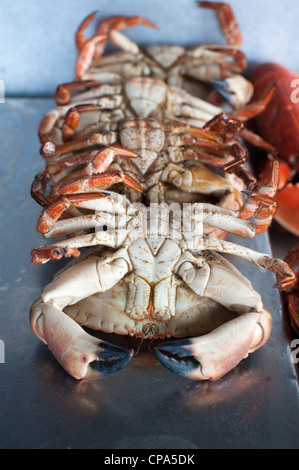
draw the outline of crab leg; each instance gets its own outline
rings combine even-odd
[[[42,206],[46,206],[49,202],[45,194],[47,186],[51,178],[51,172],[50,170],[47,166],[46,168],[36,175],[33,182],[31,186],[31,194],[32,198]]]
[[[132,358],[133,352],[116,346],[94,337],[87,333],[73,320],[62,311],[67,305],[71,305],[89,296],[109,289],[122,279],[131,268],[126,259],[126,254],[124,250],[120,250],[118,257],[102,260],[96,257],[92,257],[76,265],[57,276],[44,290],[41,298],[32,305],[30,313],[30,321],[32,330],[41,341],[48,345],[50,350],[65,370],[76,379],[102,379],[122,369]]]
[[[58,188],[55,192],[59,195],[64,195],[80,193],[94,191],[97,189],[104,189],[111,185],[116,184],[122,182],[133,189],[137,192],[143,192],[143,190],[139,183],[127,174],[119,171],[108,171],[104,173],[89,174],[78,177],[68,181]]]
[[[132,158],[136,158],[140,156],[134,151],[117,146],[111,146],[99,151],[95,156],[93,156],[91,160],[83,170],[81,175],[91,175],[95,173],[102,173],[106,171],[112,163],[117,156]]]
[[[77,79],[81,79],[90,66],[94,57],[97,45],[101,44],[105,44],[106,39],[106,35],[97,35],[86,41],[80,50],[77,59],[75,67],[75,74]]]
[[[79,53],[82,48],[87,41],[85,31],[95,17],[97,13],[97,11],[95,11],[87,16],[82,22],[79,26],[75,35],[75,41],[78,52]]]
[[[260,114],[265,110],[272,98],[275,91],[275,86],[272,86],[261,99],[253,102],[239,110],[230,113],[229,121],[241,122],[244,123]],[[267,142],[259,136],[243,126],[238,133],[243,139],[252,144],[263,149],[269,153],[275,154],[275,149]],[[203,126],[215,132],[220,131],[225,131],[225,127],[227,127],[227,120],[224,114],[220,114]],[[225,95],[226,91],[225,89],[223,94],[220,88],[216,90],[229,102],[229,97]],[[225,81],[223,81],[224,85]]]
[[[211,237],[206,237],[204,241],[204,249],[217,251],[223,253],[231,254],[242,258],[252,263],[261,268],[266,269],[272,272],[276,275],[276,282],[275,287],[283,289],[287,289],[293,286],[296,281],[296,276],[294,272],[287,263],[281,260],[272,258],[269,256],[227,241],[221,240]]]
[[[99,193],[89,193],[64,195],[57,198],[51,203],[49,205],[45,206],[38,220],[37,227],[37,231],[40,233],[46,233],[56,220],[58,220],[65,211],[72,206],[79,207],[81,202],[91,199],[101,198],[107,196],[107,194],[98,192]]]
[[[113,248],[119,247],[125,240],[128,234],[127,229],[117,229],[119,230],[104,231],[100,231],[77,236],[73,238],[57,242],[52,245],[38,247],[31,252],[32,258],[32,263],[44,263],[51,260],[63,258],[63,256],[68,257],[73,256],[78,257],[80,253],[77,248],[83,248],[102,245]]]
[[[61,157],[68,154],[76,151],[85,150],[85,151],[97,145],[106,146],[116,142],[117,138],[117,132],[108,132],[106,133],[95,133],[86,137],[80,138],[60,145],[56,145],[52,142],[48,142],[43,145],[41,149],[41,155],[47,158],[52,159],[56,161]]]
[[[127,229],[118,229],[120,230],[100,231],[93,233],[78,236],[54,243],[53,245],[41,246],[31,251],[32,260],[31,258],[32,263],[43,263],[53,260],[62,258],[63,256],[68,257],[73,256],[78,257],[80,253],[77,248],[84,248],[94,246],[102,245],[114,248],[119,247],[125,240],[128,234]]]
[[[78,230],[82,230],[86,231],[93,229],[102,229],[109,230],[115,227],[116,223],[116,219],[115,214],[101,213],[95,214],[89,214],[81,216],[56,221],[48,231],[44,235],[45,238],[57,238],[63,236],[70,235],[77,232]],[[130,216],[123,215],[117,219],[117,226],[120,228],[124,228],[126,224],[131,218]]]
[[[243,108],[243,109],[232,112],[230,116],[232,118],[243,122],[247,122],[248,120],[253,118],[262,113],[266,108],[272,99],[275,92],[276,87],[272,86],[267,91],[264,96],[260,99],[252,102]]]
[[[101,82],[92,80],[76,80],[78,81],[74,81],[66,83],[60,84],[56,89],[55,94],[55,98],[56,104],[61,106],[70,104],[71,100],[71,93],[69,93],[73,90],[77,90],[81,88],[85,89],[87,88],[88,89],[101,86],[102,84]]]
[[[122,34],[118,31],[124,29],[133,27],[139,25],[143,25],[152,28],[157,29],[157,26],[153,23],[142,17],[137,16],[131,17],[119,16],[108,18],[100,22],[97,30],[97,34],[105,34],[109,38],[112,43],[123,50],[134,54],[138,53],[139,49],[137,45]],[[104,44],[97,47],[96,53],[94,57],[97,58],[101,56],[104,51]]]
[[[92,13],[82,22],[77,31],[76,38],[76,42],[78,50],[78,57],[76,65],[76,74],[77,78],[81,78],[92,64],[93,59],[99,58],[103,54],[108,37],[112,43],[124,50],[134,54],[138,53],[139,49],[137,45],[122,34],[118,30],[135,26],[135,25],[142,24],[149,27],[156,28],[158,27],[156,25],[141,17],[112,17],[101,22],[98,27],[97,34],[89,40],[86,40],[85,31],[86,28],[93,19],[96,13]]]
[[[82,113],[93,111],[97,111],[103,107],[99,104],[95,104],[89,103],[91,104],[86,104],[78,105],[69,109],[65,117],[64,123],[62,127],[62,132],[63,142],[67,142],[72,139],[79,124],[81,112]]]
[[[247,66],[247,59],[244,53],[234,47],[227,45],[209,45],[205,46],[199,46],[192,51],[192,58],[186,67],[186,73],[191,72],[194,77],[210,83],[214,80],[226,78],[228,74],[227,71],[238,73],[242,72]]]
[[[136,152],[117,146],[112,146],[96,151],[76,153],[58,161],[49,162],[48,172],[45,170],[36,176],[32,189],[33,195],[38,202],[39,194],[42,198],[48,182],[51,176],[52,178],[52,182],[57,184],[52,187],[52,192],[57,195],[57,186],[58,188],[65,183],[60,180],[69,174],[72,179],[88,175],[90,176],[96,173],[104,173],[109,167],[114,160],[116,156],[130,158],[135,158],[140,157]],[[78,175],[73,173],[72,168],[81,166],[85,164],[84,169],[78,169]]]
[[[67,108],[63,107],[65,108],[55,109],[43,115],[43,117],[40,122],[38,130],[38,134],[40,142],[43,146],[45,144],[49,141],[49,137],[57,121],[67,110]]]
[[[110,83],[109,79],[106,79],[106,75],[103,75],[103,79],[101,81],[91,80],[80,80],[62,84],[57,87],[55,97],[57,105],[66,106],[72,103],[77,104],[85,104],[94,103],[94,101],[104,97],[106,95],[117,95],[121,94],[121,86],[117,83]],[[95,103],[103,106],[102,100]],[[71,90],[75,90],[78,92],[71,95]],[[107,102],[108,106],[111,102]]]
[[[80,207],[84,207],[84,201],[92,201],[92,200],[104,197],[109,196],[109,193],[97,192],[91,192],[101,187],[118,182],[123,181],[134,189],[138,190],[142,189],[135,180],[127,175],[118,175],[119,172],[110,172],[108,177],[108,172],[106,173],[83,177],[78,178],[70,181],[63,186],[59,188],[58,197],[51,203],[44,208],[38,220],[37,229],[40,233],[46,233],[56,220],[58,220],[65,211],[71,206]]]
[[[239,49],[242,45],[242,39],[241,32],[231,8],[227,3],[218,2],[198,1],[199,5],[204,8],[216,10],[221,28],[221,30],[226,39],[228,44],[234,45]]]
[[[256,233],[263,233],[268,228],[272,221],[277,208],[277,204],[274,198],[276,194],[279,180],[279,163],[275,156],[272,155],[269,159],[270,163],[266,165],[264,170],[261,175],[259,183],[255,191],[245,191],[243,192],[249,196],[245,204],[240,213],[239,218],[248,219],[256,214],[256,225],[259,227]]]
[[[137,16],[130,17],[120,16],[114,16],[116,17],[111,17],[101,21],[98,27],[97,34],[107,34],[111,31],[117,30],[121,30],[139,25],[143,25],[152,28],[157,29],[156,25],[143,17]]]

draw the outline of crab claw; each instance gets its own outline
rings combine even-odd
[[[155,354],[162,364],[175,373],[187,378],[194,380],[216,380],[222,377],[233,369],[245,358],[252,352],[263,345],[268,339],[272,325],[270,315],[266,310],[263,311],[266,327],[264,328],[259,325],[261,315],[256,312],[251,312],[243,315],[219,327],[210,333],[203,336],[160,344],[155,350]]]
[[[116,346],[100,339],[94,337],[87,333],[73,320],[63,312],[53,305],[42,303],[42,299],[38,299],[31,307],[30,316],[30,322],[32,330],[41,341],[48,345],[49,349],[53,354],[64,369],[77,380],[83,379],[92,380],[96,380],[105,378],[121,370],[131,359],[133,355],[133,351]]]
[[[226,101],[231,104],[233,97],[233,92],[229,90],[229,83],[224,79],[216,79],[211,82],[211,85],[216,92]]]

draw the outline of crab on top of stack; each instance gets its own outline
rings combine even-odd
[[[94,37],[86,39],[85,30],[96,14],[89,15],[79,27],[76,36],[78,52],[75,82],[59,85],[56,91],[57,108],[44,115],[39,128],[41,154],[45,159],[45,168],[36,176],[31,189],[32,196],[43,208],[36,229],[47,238],[64,238],[52,244],[40,246],[32,251],[32,263],[42,263],[64,257],[77,257],[44,289],[41,297],[32,305],[30,318],[33,331],[49,348],[63,367],[75,378],[102,378],[122,368],[132,358],[132,351],[118,347],[89,335],[79,325],[93,329],[144,338],[193,337],[170,343],[162,343],[156,349],[156,356],[171,370],[193,379],[204,380],[220,378],[267,341],[271,330],[271,316],[248,280],[216,252],[234,254],[276,274],[278,287],[285,289],[293,284],[296,276],[286,263],[226,241],[227,233],[250,238],[267,230],[276,210],[275,196],[278,179],[278,164],[272,147],[245,127],[245,123],[263,110],[273,95],[273,87],[258,101],[248,104],[252,94],[252,85],[240,75],[246,64],[246,58],[240,50],[241,35],[230,8],[222,3],[200,2],[201,6],[217,10],[222,30],[228,42],[225,46],[201,46],[188,50],[180,46],[151,46],[141,50],[119,30],[138,24],[155,27],[142,17],[114,17],[100,22]],[[270,164],[258,182],[246,166],[249,154],[242,139],[266,149]],[[102,57],[107,40],[121,48],[121,52]]]

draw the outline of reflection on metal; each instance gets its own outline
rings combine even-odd
[[[4,364],[5,362],[5,345],[3,340],[0,340],[0,364]]]

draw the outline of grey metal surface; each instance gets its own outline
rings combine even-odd
[[[283,316],[278,292],[271,287],[274,283],[274,275],[257,269],[244,261],[236,260],[236,265],[253,283],[254,287],[262,293],[265,306],[272,312],[274,323],[271,337],[266,345],[241,363],[234,371],[215,383],[197,383],[182,378],[165,369],[147,349],[145,345],[124,370],[100,382],[78,382],[66,374],[47,349],[31,332],[28,319],[30,305],[40,294],[43,287],[58,269],[59,264],[30,265],[30,250],[43,242],[34,229],[40,209],[30,197],[29,191],[33,176],[43,167],[36,132],[41,116],[54,105],[51,99],[12,99],[0,107],[1,179],[0,189],[1,207],[0,339],[5,342],[5,364],[0,364],[0,448],[36,448],[169,449],[259,448],[299,448],[299,400],[296,367],[291,361],[290,337],[288,325]],[[270,254],[270,248],[267,236],[260,236],[247,244],[252,248]],[[123,344],[127,340],[114,337],[116,343]]]
[[[73,78],[75,56],[74,33],[80,22],[90,13],[97,10],[99,18],[115,15],[142,15],[159,26],[159,30],[152,30],[141,26],[128,30],[124,33],[140,44],[157,43],[177,43],[185,45],[193,45],[203,43],[224,43],[214,12],[200,9],[194,0],[150,0],[146,1],[136,0],[56,0],[13,0],[0,0],[0,79],[4,80],[7,94],[24,95],[51,95],[58,84]],[[277,61],[299,73],[297,45],[298,41],[297,26],[299,3],[292,0],[249,0],[229,0],[242,30],[244,42],[243,49],[251,64],[266,61]]]

